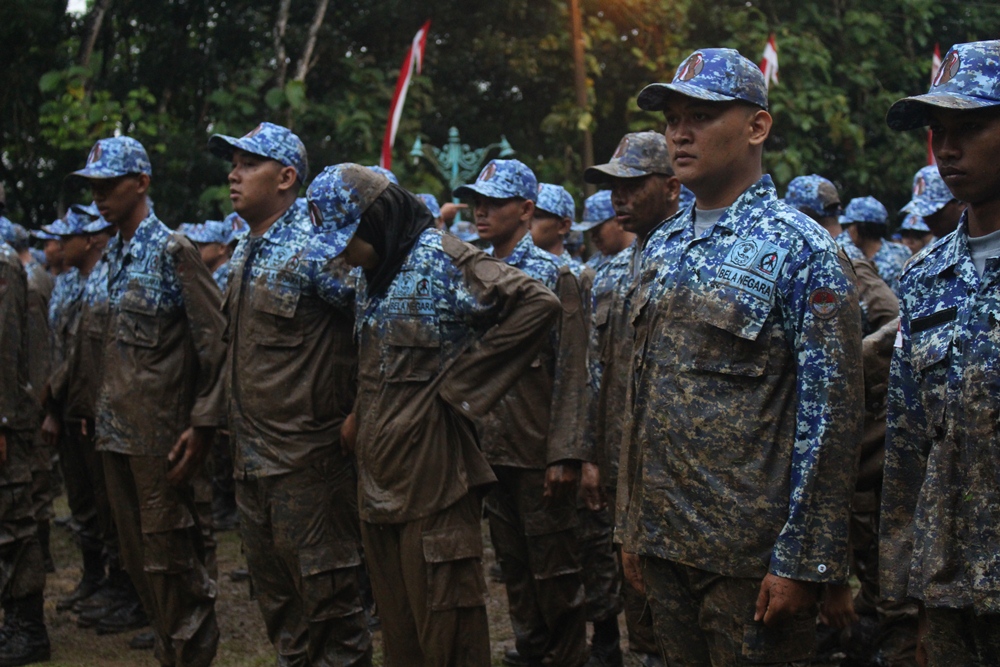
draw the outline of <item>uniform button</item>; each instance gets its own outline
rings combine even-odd
[[[824,564],[819,564],[817,568],[818,572],[822,574],[826,572],[828,567]]]
[[[470,406],[468,402],[463,401],[461,405],[462,409],[466,411],[470,411]]]

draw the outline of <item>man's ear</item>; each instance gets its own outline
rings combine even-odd
[[[768,111],[761,109],[757,109],[749,119],[749,133],[750,145],[757,146],[763,145],[769,134],[773,123],[773,120]]]
[[[679,201],[681,184],[679,180],[674,174],[664,179],[664,189],[667,195],[669,203]]]
[[[572,221],[569,217],[564,217],[560,219],[559,235],[564,236],[568,235],[572,228]]]
[[[535,205],[531,200],[526,199],[522,201],[521,209],[522,207],[521,217],[520,215],[521,221],[526,223],[530,226],[531,221],[534,217]]]
[[[146,194],[149,188],[151,181],[150,176],[144,173],[140,173],[136,175],[137,183],[137,193],[142,194]]]
[[[296,192],[299,186],[297,171],[294,167],[288,166],[283,166],[279,173],[279,180],[278,187],[279,191],[286,191],[293,188]]]

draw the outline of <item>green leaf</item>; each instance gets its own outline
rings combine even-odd
[[[300,110],[305,107],[306,99],[306,87],[304,82],[293,80],[287,83],[285,87],[285,95],[291,107],[296,110]]]
[[[59,71],[51,71],[43,74],[39,81],[39,89],[44,93],[54,92],[61,84],[63,80],[63,73]]]
[[[266,94],[264,100],[266,104],[270,109],[275,110],[279,109],[283,105],[286,100],[286,93],[280,88],[271,88]]]

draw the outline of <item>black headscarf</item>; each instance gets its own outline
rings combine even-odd
[[[362,216],[356,234],[362,240],[372,245],[380,258],[378,266],[372,270],[364,270],[367,283],[367,293],[369,297],[381,297],[385,294],[422,232],[434,225],[434,217],[423,203],[415,196],[397,185],[390,183],[386,189],[369,207]]]

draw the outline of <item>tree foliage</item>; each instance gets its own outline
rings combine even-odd
[[[884,126],[884,113],[894,99],[926,90],[933,47],[999,35],[1000,15],[986,2],[951,0],[883,0],[877,5],[861,0],[717,0],[709,4],[680,0],[581,0],[589,93],[586,110],[575,105],[568,0],[513,0],[473,4],[462,0],[272,0],[91,0],[88,16],[66,15],[65,0],[8,0],[0,5],[0,35],[7,53],[0,92],[0,172],[13,216],[33,226],[50,222],[70,202],[87,196],[65,184],[64,175],[81,166],[91,143],[101,137],[124,132],[141,140],[152,155],[157,213],[170,224],[220,217],[228,211],[225,164],[206,152],[207,138],[214,132],[242,135],[264,119],[292,126],[307,144],[313,173],[338,161],[376,162],[397,72],[410,39],[426,18],[433,20],[423,72],[411,85],[394,152],[394,171],[410,189],[446,196],[445,187],[425,163],[415,164],[408,154],[414,139],[443,146],[451,126],[459,127],[464,143],[482,147],[504,136],[540,177],[582,193],[581,128],[592,130],[597,161],[607,160],[624,132],[662,127],[662,117],[638,110],[635,95],[647,82],[669,80],[678,62],[695,47],[732,46],[756,61],[770,31],[778,36],[782,80],[770,95],[775,124],[765,160],[780,186],[799,173],[821,172],[838,181],[847,197],[873,193],[893,209],[906,201],[911,175],[926,159],[923,133],[893,133]],[[89,58],[82,57],[93,27],[97,28]]]

